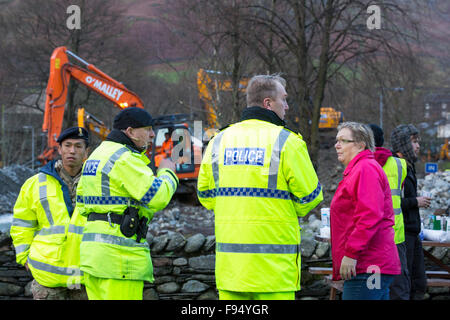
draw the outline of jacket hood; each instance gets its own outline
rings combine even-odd
[[[419,132],[415,126],[411,124],[406,125],[401,125],[395,128],[392,133],[390,140],[393,152],[398,153],[396,152],[400,152],[405,156],[403,157],[413,164],[417,161],[417,155],[414,153],[410,138],[414,136],[419,135]]]
[[[385,148],[381,147],[376,147],[374,154],[375,160],[383,167],[387,161],[389,157],[393,156],[392,155],[392,152],[389,150]]]

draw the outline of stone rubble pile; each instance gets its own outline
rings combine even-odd
[[[185,235],[190,235],[199,232],[208,235],[214,234],[214,211],[208,210],[201,206],[192,206],[181,203],[176,199],[173,199],[167,208],[155,213],[155,214],[149,225],[149,230],[153,235],[157,236],[173,232],[179,232]]]
[[[442,172],[438,172],[433,174],[426,175],[424,179],[418,179],[417,183],[418,187],[418,195],[420,196],[422,191],[430,192],[432,198],[430,207],[426,209],[421,208],[420,212],[423,217],[429,214],[432,214],[438,209],[448,210],[450,207],[450,171],[446,171]]]
[[[0,169],[0,214],[7,213],[12,213],[15,202],[20,191],[21,187],[26,180],[37,172],[37,170],[33,170],[25,166],[19,165],[14,165],[6,167]]]

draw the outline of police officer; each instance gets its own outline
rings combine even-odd
[[[300,135],[284,127],[284,116],[288,106],[286,99],[285,80],[277,75],[258,75],[251,79],[247,88],[247,107],[243,112],[241,121],[219,132],[209,143],[203,158],[198,179],[198,197],[202,205],[215,211],[216,261],[216,281],[220,299],[295,299],[295,291],[300,289],[301,258],[300,245],[300,231],[298,216],[304,216],[323,200],[322,189],[309,157],[305,143]]]
[[[153,282],[153,271],[149,248],[146,238],[148,223],[156,211],[163,209],[169,202],[178,185],[178,179],[175,174],[175,165],[168,159],[162,159],[156,177],[149,166],[149,159],[144,153],[154,137],[152,126],[153,121],[151,115],[143,109],[131,107],[120,111],[114,119],[113,129],[106,139],[93,152],[84,165],[82,175],[77,191],[77,205],[81,214],[87,218],[80,247],[80,267],[83,272],[89,299],[121,299],[134,300],[142,299],[144,281]]]
[[[398,158],[393,156],[391,151],[382,147],[384,143],[384,132],[377,124],[369,124],[374,135],[375,149],[374,155],[376,160],[382,167],[387,176],[391,190],[393,207],[395,216],[394,233],[394,241],[397,247],[401,265],[401,274],[395,276],[390,288],[390,300],[409,300],[410,290],[410,280],[407,265],[406,253],[405,234],[403,215],[401,205],[402,187],[407,174],[407,165],[405,159]]]
[[[59,144],[58,149],[61,159],[51,161],[41,168],[38,173],[27,180],[22,187],[14,207],[13,220],[10,233],[15,247],[17,263],[24,265],[26,269],[31,271],[34,279],[31,286],[34,299],[87,299],[84,287],[80,285],[81,275],[76,258],[72,256],[67,240],[74,228],[73,223],[76,194],[76,189],[81,173],[83,163],[87,156],[89,134],[84,128],[73,127],[63,131],[57,140]],[[68,290],[77,288],[82,290]]]

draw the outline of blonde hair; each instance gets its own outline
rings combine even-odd
[[[353,139],[356,143],[365,143],[365,149],[373,151],[375,150],[375,145],[373,133],[369,126],[365,124],[356,122],[345,122],[338,125],[338,131],[345,128],[349,129],[352,133]]]

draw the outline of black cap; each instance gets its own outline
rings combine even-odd
[[[373,132],[375,145],[377,147],[382,147],[384,143],[384,133],[382,129],[382,128],[375,124],[369,124],[369,126]]]
[[[57,140],[57,141],[60,145],[64,140],[69,139],[81,139],[85,141],[87,146],[89,142],[89,134],[87,130],[81,127],[70,127],[72,128],[65,129],[60,135]]]
[[[145,110],[141,108],[135,107],[129,107],[121,111],[115,116],[113,124],[113,129],[123,130],[129,127],[134,128],[138,128],[152,126],[153,124],[153,120],[150,114]]]

